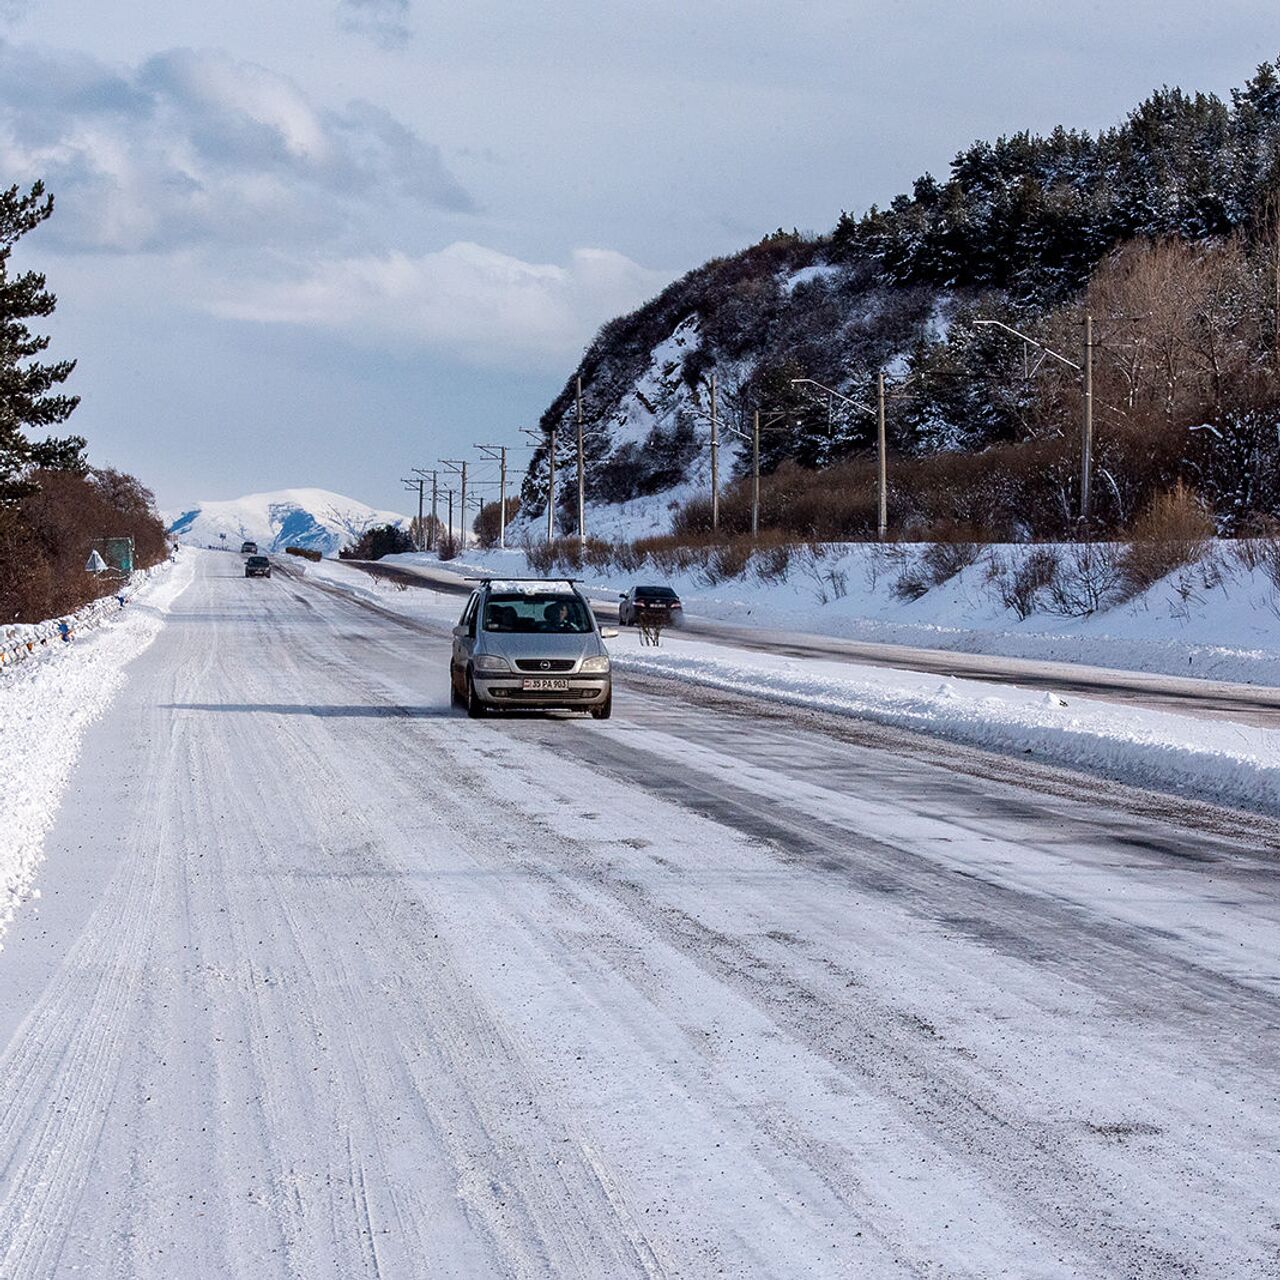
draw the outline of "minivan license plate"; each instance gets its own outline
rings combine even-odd
[[[567,691],[569,687],[568,679],[542,678],[525,678],[522,685],[524,691]]]

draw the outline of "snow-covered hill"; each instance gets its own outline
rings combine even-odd
[[[333,555],[371,526],[386,524],[408,527],[411,518],[398,513],[378,510],[351,498],[321,489],[301,488],[249,495],[233,500],[203,502],[177,516],[168,527],[171,535],[182,542],[198,546],[217,546],[252,539],[264,550],[281,551],[287,546],[298,546]]]

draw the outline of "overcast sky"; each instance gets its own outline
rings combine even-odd
[[[708,257],[738,249],[779,225],[827,231],[841,211],[884,202],[974,138],[1061,123],[1095,129],[1112,123],[1161,82],[1225,93],[1280,50],[1275,0],[1047,4],[1036,0],[790,0],[548,0],[519,4],[506,0],[217,0],[0,0],[0,182],[45,178],[59,201],[55,219],[25,242],[20,263],[45,269],[61,303],[50,325],[57,354],[77,356],[75,429],[89,438],[92,459],[134,471],[155,488],[163,508],[288,486],[324,486],[384,507],[409,508],[397,477],[481,441],[517,442],[567,376],[597,326]]]

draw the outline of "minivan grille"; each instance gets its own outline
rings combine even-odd
[[[550,673],[555,672],[561,673],[571,671],[577,662],[573,659],[517,659],[515,664],[517,669],[526,672]]]

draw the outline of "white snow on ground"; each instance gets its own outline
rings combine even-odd
[[[1248,725],[1016,687],[861,664],[855,661],[787,656],[689,638],[669,629],[658,648],[640,646],[638,632],[626,628],[607,645],[618,669],[672,678],[936,735],[1009,753],[1020,753],[1130,783],[1267,812],[1280,812],[1280,732]],[[398,612],[446,627],[455,623],[463,605],[458,596],[427,589],[399,589],[352,566],[326,561],[307,572]]]
[[[814,281],[836,277],[844,273],[844,269],[836,265],[824,263],[817,263],[791,272],[782,279],[782,286],[785,292],[789,294],[799,287]]]
[[[569,717],[456,718],[445,704],[446,643],[315,589],[356,571],[323,565],[311,581],[245,581],[229,556],[199,556],[197,578],[86,743],[54,832],[41,910],[20,912],[0,962],[0,1274],[9,1280],[463,1276],[668,1277],[999,1277],[1021,1280],[1275,1276],[1277,1118],[1273,1058],[1277,982],[1275,865],[1249,845],[1113,806],[1108,788],[1088,797],[1036,793],[1041,771],[964,770],[965,751],[942,745],[918,761],[869,728],[861,745],[806,731],[803,715],[771,722],[629,687],[609,724]],[[458,615],[424,591],[375,590],[380,603]]]
[[[928,733],[1004,751],[1018,751],[1129,782],[1271,812],[1280,812],[1280,732],[1259,728],[989,683],[825,660],[787,657],[664,635],[660,648],[641,647],[637,633],[626,631],[608,645],[616,668],[665,676]]]
[[[1038,612],[1023,621],[1001,603],[987,579],[992,556],[1012,562],[1032,549],[1025,546],[992,546],[977,562],[915,601],[896,598],[892,586],[903,568],[921,549],[908,543],[886,547],[837,543],[817,565],[792,564],[785,581],[761,582],[755,575],[711,585],[700,569],[668,577],[650,566],[635,572],[580,570],[585,589],[606,599],[639,582],[668,582],[679,592],[687,613],[726,622],[875,642],[1267,685],[1280,685],[1280,591],[1261,569],[1250,571],[1237,564],[1226,543],[1216,545],[1208,573],[1197,570],[1172,575],[1132,601],[1079,619]],[[483,553],[473,548],[448,567],[467,566],[486,572],[528,573],[522,551]],[[433,557],[410,555],[389,558],[402,563],[437,564]]]
[[[171,604],[193,579],[195,554],[189,551],[149,572],[140,586],[131,589],[129,603],[91,630],[80,631],[71,642],[45,648],[43,659],[0,669],[0,763],[5,783],[0,788],[0,939],[22,901],[30,894],[42,853],[43,840],[54,819],[62,792],[75,763],[85,729],[104,712],[126,679],[125,666],[148,647],[163,625]]]

